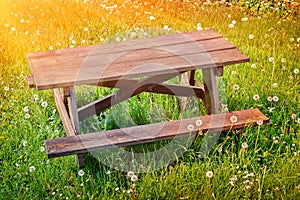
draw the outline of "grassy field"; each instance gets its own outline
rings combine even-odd
[[[166,0],[157,1],[145,0],[115,0],[111,1],[89,0],[0,0],[0,149],[0,199],[296,199],[300,199],[300,79],[299,53],[300,36],[299,5],[296,1],[256,1],[224,3],[216,1],[211,2]],[[153,158],[145,156],[138,162],[132,155],[136,152],[149,152],[164,148],[164,142],[124,149],[127,154],[114,150],[106,151],[87,156],[87,166],[79,171],[73,156],[51,159],[47,159],[43,140],[65,136],[63,128],[50,91],[29,90],[25,77],[31,73],[25,53],[65,48],[74,48],[81,46],[180,32],[198,30],[207,28],[214,28],[252,59],[248,63],[225,67],[224,75],[220,80],[225,90],[221,98],[224,105],[231,111],[258,107],[273,122],[268,125],[246,128],[240,140],[234,133],[224,133],[212,150],[204,158],[198,151],[204,141],[198,138],[190,148],[182,147],[185,151],[182,157],[176,157],[171,165],[160,169],[144,172],[140,163]],[[204,114],[203,107],[192,99],[186,112],[181,114],[177,107],[177,99],[169,96],[142,94],[141,95],[82,124],[82,131],[106,130],[115,128],[123,122],[122,126],[148,123]],[[77,88],[77,95],[81,103],[106,94],[112,91],[105,88]],[[126,174],[130,170],[134,171],[137,177],[131,178]],[[151,162],[154,168],[159,166],[159,162]],[[107,163],[116,163],[117,167],[110,167]],[[243,143],[249,146],[242,149]],[[129,115],[132,121],[127,121]],[[99,155],[99,160],[93,159]],[[181,143],[189,140],[180,140]]]

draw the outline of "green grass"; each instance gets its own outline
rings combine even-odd
[[[299,4],[291,1],[286,1],[285,6],[264,1],[265,5],[257,1],[241,2],[229,4],[180,1],[135,1],[115,0],[108,3],[95,1],[23,0],[0,0],[0,148],[0,199],[243,199],[299,199],[300,193],[300,94],[300,73],[295,73],[299,67],[299,45],[300,41]],[[50,91],[39,91],[27,88],[26,77],[30,72],[25,53],[96,44],[115,41],[117,37],[121,39],[133,39],[139,37],[152,37],[157,35],[196,30],[199,22],[203,28],[214,28],[251,58],[249,63],[227,66],[224,75],[218,82],[223,91],[221,98],[223,103],[231,111],[256,107],[271,119],[272,124],[246,128],[240,139],[234,132],[223,133],[217,143],[206,157],[201,154],[200,149],[204,142],[200,137],[191,145],[193,138],[160,142],[99,152],[87,155],[87,163],[82,177],[78,175],[79,170],[73,156],[47,159],[43,143],[45,139],[63,137],[65,134]],[[179,111],[177,98],[162,95],[142,94],[115,107],[85,121],[81,125],[82,132],[96,131],[183,118],[206,114],[203,106],[193,99],[189,99],[189,107],[183,114]],[[110,93],[112,90],[104,88],[82,87],[76,90],[80,105]],[[130,169],[137,173],[138,179],[134,184],[126,175]],[[207,171],[213,171],[213,177],[209,179],[205,176]],[[227,27],[233,20],[237,21],[233,29]],[[249,146],[244,152],[241,146],[245,141]],[[113,10],[104,7],[118,5]],[[238,85],[239,89],[234,92],[233,85]],[[260,95],[258,100],[253,99],[253,95]],[[35,167],[35,171],[29,172],[31,166]],[[174,148],[168,150],[170,142]],[[166,24],[170,30],[163,29]],[[150,21],[150,15],[156,19]],[[255,38],[249,39],[251,33]],[[269,61],[270,57],[274,58],[273,62]],[[160,150],[159,154],[151,153]],[[242,21],[247,16],[248,21]],[[162,167],[169,162],[168,167]]]

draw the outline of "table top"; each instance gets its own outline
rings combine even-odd
[[[236,47],[225,39],[216,31],[212,29],[187,33],[180,33],[155,37],[124,41],[120,42],[106,43],[98,45],[80,47],[33,53],[28,53],[27,57],[31,70],[35,86],[40,90],[67,87],[75,85],[88,84],[96,84],[100,82],[117,81],[122,79],[126,79],[172,73],[178,73],[195,69],[217,67],[239,63],[248,62],[249,58],[241,53]]]

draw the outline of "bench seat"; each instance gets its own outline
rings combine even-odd
[[[259,120],[261,124],[269,123],[269,119],[257,109],[250,109],[248,110],[244,110],[228,113],[209,115],[192,118],[171,121],[146,125],[137,126],[106,131],[102,132],[91,133],[60,138],[45,140],[45,144],[48,158],[52,158],[56,157],[89,152],[97,150],[127,146],[152,142],[188,136],[194,136],[200,133],[223,131],[234,129],[242,129],[246,126],[255,126]],[[237,122],[233,123],[230,119],[231,116],[237,116]],[[196,126],[196,121],[200,119],[202,122],[202,126]],[[151,134],[151,132],[155,132],[155,134]]]

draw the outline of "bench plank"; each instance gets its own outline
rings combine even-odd
[[[97,150],[127,146],[158,141],[163,140],[195,135],[198,134],[199,130],[203,132],[210,131],[210,132],[217,131],[221,131],[233,129],[241,129],[249,125],[257,125],[257,120],[262,120],[263,124],[269,123],[269,119],[257,109],[251,109],[234,112],[203,116],[193,118],[146,125],[124,128],[102,132],[92,133],[48,140],[45,140],[45,144],[48,158],[52,158],[56,157],[88,152]],[[230,122],[230,117],[234,115],[239,120],[235,123]],[[198,120],[201,119],[203,123],[199,128],[195,125],[196,120]],[[191,123],[196,127],[192,131],[187,128]]]

